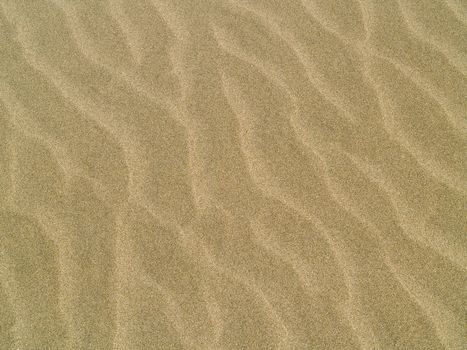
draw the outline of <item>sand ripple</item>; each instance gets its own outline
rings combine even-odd
[[[0,335],[0,349],[444,349],[466,348],[465,317],[467,309],[467,197],[467,7],[458,0],[301,0],[279,1],[248,0],[194,1],[53,0],[35,1],[1,0],[0,5]]]

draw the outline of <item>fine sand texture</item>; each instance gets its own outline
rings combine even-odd
[[[463,0],[0,0],[0,350],[345,350],[398,350],[467,349],[467,2]]]

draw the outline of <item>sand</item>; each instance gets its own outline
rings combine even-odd
[[[77,349],[153,350],[190,349],[208,350],[381,349],[467,349],[467,2],[457,0],[0,0],[0,349],[22,350]]]

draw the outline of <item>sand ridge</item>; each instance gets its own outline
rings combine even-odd
[[[0,0],[0,349],[197,349],[201,350],[242,349],[464,349],[466,345],[467,271],[467,7],[459,0],[79,0]]]

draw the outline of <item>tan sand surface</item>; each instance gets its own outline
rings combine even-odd
[[[216,350],[467,349],[467,2],[463,0],[0,0],[0,350],[169,350],[173,349]]]

